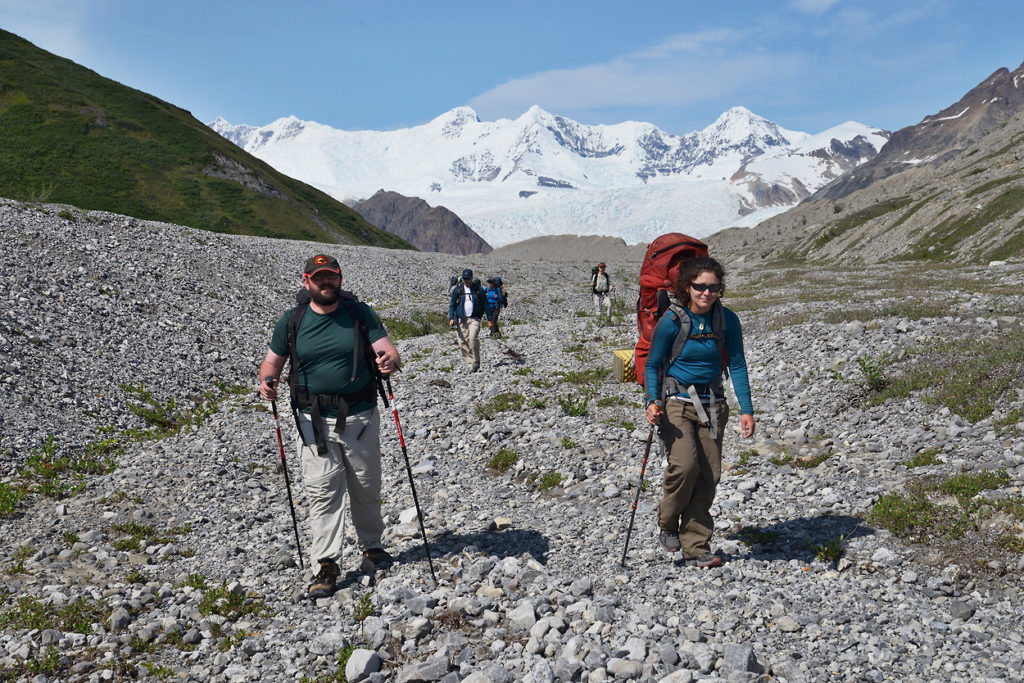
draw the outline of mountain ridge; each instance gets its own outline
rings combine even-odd
[[[778,213],[851,167],[874,156],[889,134],[857,123],[846,123],[815,135],[788,130],[741,107],[731,108],[705,129],[680,136],[667,133],[648,123],[630,121],[609,125],[585,125],[534,106],[515,119],[482,122],[471,107],[457,107],[420,126],[392,131],[345,131],[290,116],[261,127],[231,124],[220,117],[208,124],[215,131],[273,165],[351,204],[382,188],[409,196],[434,197],[458,215],[492,245],[499,246],[544,234],[594,234],[618,236],[630,243],[644,242],[665,231],[681,228],[697,237],[736,223],[754,225],[758,218]]]

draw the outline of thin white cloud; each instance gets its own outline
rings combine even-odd
[[[840,1],[838,0],[791,0],[790,7],[798,11],[816,14],[823,14]]]
[[[804,57],[794,53],[779,53],[746,44],[757,34],[729,29],[721,29],[671,36],[644,50],[622,55],[608,62],[569,69],[553,69],[508,81],[477,96],[468,102],[486,119],[517,115],[536,103],[552,111],[567,112],[583,110],[593,111],[618,107],[685,107],[734,94],[748,93],[762,83],[773,81],[787,81],[804,70]]]

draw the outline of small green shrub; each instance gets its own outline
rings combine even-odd
[[[585,416],[588,410],[589,396],[584,395],[582,396],[569,396],[557,399],[564,414],[571,416]]]
[[[863,356],[858,359],[858,365],[861,371],[865,385],[869,390],[877,392],[881,391],[889,384],[886,379],[878,362],[866,356]]]
[[[817,560],[825,562],[838,562],[842,554],[842,548],[845,537],[841,535],[822,544],[815,544],[808,540],[808,545],[815,554]]]
[[[17,506],[24,498],[26,494],[22,489],[15,488],[6,482],[0,482],[0,518],[14,517]]]
[[[561,444],[562,448],[568,450],[577,448],[579,444],[566,436],[561,439]]]
[[[539,409],[544,409],[547,405],[547,398],[531,398],[528,404],[530,408]]]
[[[229,591],[226,583],[222,582],[221,587],[206,590],[202,599],[198,605],[199,612],[204,616],[215,614],[223,616],[233,620],[246,615],[261,615],[268,611],[263,599],[247,597],[243,591]]]
[[[368,592],[362,595],[356,602],[353,609],[353,617],[356,622],[361,622],[374,614],[376,609],[373,601],[373,597],[372,593]]]
[[[542,490],[547,490],[560,485],[563,479],[562,474],[557,471],[550,471],[552,472],[547,472],[540,476],[538,487]]]
[[[519,458],[518,454],[513,451],[506,449],[501,449],[491,457],[487,465],[489,469],[499,472],[505,472],[515,465]]]
[[[610,374],[611,370],[607,368],[592,368],[581,371],[560,371],[556,373],[559,377],[561,382],[577,385],[586,385],[600,382]]]

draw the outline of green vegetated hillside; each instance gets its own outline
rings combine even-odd
[[[320,191],[284,175],[222,138],[186,111],[143,92],[125,86],[39,48],[13,34],[0,29],[0,196],[18,200],[63,203],[218,232],[413,249],[405,241],[372,225],[348,207]]]

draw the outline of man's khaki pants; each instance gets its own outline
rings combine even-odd
[[[480,329],[480,320],[475,318],[467,318],[464,320],[457,321],[456,330],[459,345],[463,358],[472,371],[478,370],[480,365],[480,343],[479,339]]]
[[[379,438],[379,412],[376,408],[347,416],[343,435],[334,433],[336,419],[324,417],[322,426],[327,444],[327,453],[321,457],[318,453],[310,417],[300,412],[299,422],[306,445],[300,437],[298,443],[302,473],[309,504],[309,519],[312,537],[311,559],[314,564],[320,559],[330,559],[341,566],[345,533],[345,497],[349,498],[353,524],[359,545],[362,549],[381,548],[381,537],[385,527],[381,513],[381,460]]]

